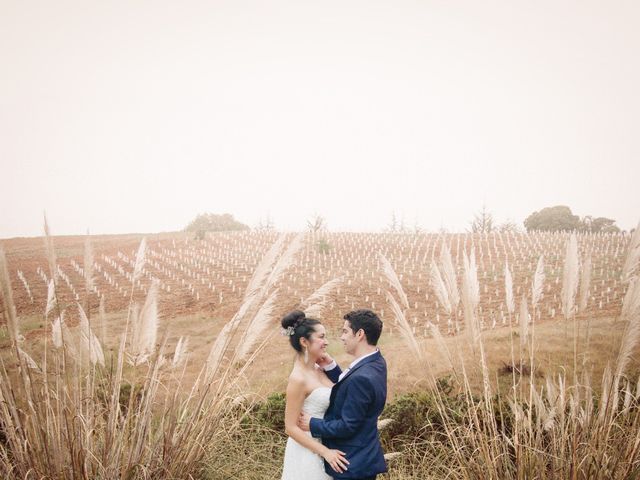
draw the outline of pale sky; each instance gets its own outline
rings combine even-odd
[[[198,212],[229,213],[252,227],[269,214],[278,229],[302,229],[313,213],[323,215],[332,231],[378,231],[388,225],[393,212],[409,226],[462,231],[484,202],[497,219],[521,221],[534,210],[558,204],[569,205],[575,214],[612,217],[624,230],[635,226],[640,218],[640,7],[639,1],[316,1],[0,1],[0,237],[41,235],[44,209],[55,234],[151,232],[181,230]]]

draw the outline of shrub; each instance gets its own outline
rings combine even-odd
[[[316,243],[316,247],[317,247],[319,253],[325,254],[329,253],[332,247],[330,243],[324,238],[320,238]]]
[[[381,438],[383,442],[389,445],[393,444],[396,437],[406,437],[427,440],[431,440],[443,433],[443,417],[437,403],[442,401],[451,417],[460,419],[465,405],[464,399],[458,395],[452,393],[453,389],[449,376],[438,380],[437,385],[437,390],[429,390],[409,393],[398,396],[393,402],[387,404],[381,418],[389,418],[394,421],[381,432]]]
[[[243,419],[243,424],[256,424],[260,426],[280,432],[284,435],[285,428],[284,421],[284,417],[286,401],[286,397],[284,393],[273,393],[263,402],[257,403],[252,407]]]
[[[204,238],[204,232],[211,231],[240,231],[249,230],[248,226],[234,219],[233,215],[227,213],[223,214],[204,213],[197,216],[184,230],[188,232],[195,232],[198,239]]]

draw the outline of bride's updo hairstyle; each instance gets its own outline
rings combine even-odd
[[[304,338],[309,340],[311,335],[315,332],[315,326],[321,323],[320,321],[315,319],[306,317],[305,313],[299,310],[294,310],[281,319],[281,324],[282,328],[291,332],[289,336],[292,347],[298,352],[302,352],[302,346],[299,339]]]

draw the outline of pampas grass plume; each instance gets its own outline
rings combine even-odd
[[[172,368],[177,368],[182,363],[186,360],[187,350],[189,341],[187,337],[181,336],[178,341],[176,345],[171,365]]]
[[[17,314],[13,299],[12,288],[7,266],[5,252],[1,245],[0,247],[0,292],[5,309],[7,313],[7,326],[11,340],[14,345],[17,345],[19,338],[19,330]]]
[[[541,255],[538,260],[537,266],[533,277],[532,286],[532,308],[535,309],[542,295],[545,277],[544,268],[544,257]]]
[[[53,243],[53,239],[51,235],[49,226],[47,220],[46,213],[44,213],[44,222],[45,244],[47,254],[47,258],[49,266],[51,278],[56,281],[58,275],[57,268],[57,262]]]
[[[428,321],[427,326],[431,335],[432,336],[441,355],[446,362],[449,369],[453,371],[453,363],[451,359],[450,353],[442,336],[437,326],[432,323]]]
[[[294,262],[295,257],[304,245],[304,241],[305,233],[299,233],[294,238],[275,264],[263,287],[263,293],[265,292],[278,281],[279,281],[282,275]]]
[[[307,315],[317,315],[317,313],[326,303],[326,297],[344,281],[344,277],[338,277],[327,282],[316,290],[300,304]]]
[[[390,418],[385,418],[387,419],[379,419],[377,425],[378,430],[382,430],[384,429],[393,423],[394,423],[394,419]]]
[[[479,344],[480,330],[477,321],[476,309],[479,302],[479,289],[475,259],[473,252],[470,259],[465,253],[463,258],[464,262],[464,269],[462,289],[462,300],[464,311],[465,326],[475,347]]]
[[[40,370],[40,368],[32,357],[19,347],[18,346],[18,351],[19,355],[27,366],[28,368],[36,370]]]
[[[231,319],[222,329],[213,343],[205,364],[205,382],[210,381],[219,368],[232,338],[239,326],[246,317],[257,308],[264,296],[286,269],[292,264],[296,254],[302,246],[302,234],[298,234],[283,254],[276,260],[278,255],[282,249],[283,235],[279,237],[258,265],[246,291],[241,304],[238,310]]]
[[[422,350],[416,339],[411,327],[408,322],[400,306],[393,296],[386,290],[386,296],[396,320],[401,334],[406,343],[415,356],[419,361],[423,361],[424,357]]]
[[[640,315],[640,291],[640,277],[634,277],[630,282],[627,288],[623,302],[621,313],[621,317],[625,320],[629,321],[633,317]]]
[[[526,297],[523,295],[521,299],[520,306],[519,314],[520,336],[520,340],[521,348],[525,346],[527,342],[529,321],[529,316]]]
[[[245,291],[245,297],[247,297],[258,290],[261,287],[271,271],[271,269],[282,250],[286,236],[285,234],[280,234],[277,239],[267,252],[254,271]]]
[[[575,298],[577,290],[579,277],[579,263],[577,241],[575,233],[573,233],[567,242],[566,251],[563,274],[562,299],[562,307],[564,315],[567,319],[573,314],[575,303]]]
[[[205,375],[207,383],[211,379],[212,375],[216,372],[222,361],[229,340],[230,334],[233,331],[236,324],[235,320],[238,314],[223,327],[213,344],[205,363]]]
[[[45,316],[48,316],[55,306],[56,301],[55,294],[55,285],[53,279],[50,279],[48,284],[47,293],[47,299],[45,311]]]
[[[640,221],[632,236],[629,244],[628,251],[622,270],[622,282],[628,282],[635,276],[639,275],[640,255]]]
[[[447,286],[449,300],[453,312],[455,312],[460,301],[460,295],[456,278],[456,272],[453,263],[450,251],[446,244],[443,242],[440,254],[440,260],[445,283]]]
[[[431,265],[430,276],[431,284],[437,296],[438,300],[445,310],[449,316],[453,313],[452,310],[452,306],[450,301],[448,292],[447,287],[443,279],[439,269],[437,265],[434,260]]]
[[[144,266],[145,261],[146,243],[146,238],[143,238],[140,243],[136,256],[136,258],[134,266],[134,270],[132,278],[132,283],[134,286],[140,275]]]
[[[77,304],[80,320],[81,347],[85,352],[89,352],[89,359],[92,365],[99,364],[104,367],[104,355],[102,347],[100,343],[90,327],[89,321],[84,310],[80,304]]]
[[[409,309],[409,303],[407,297],[399,280],[392,266],[385,256],[379,251],[378,255],[383,268],[383,271],[386,277],[389,282],[394,288],[398,294],[405,309]]]
[[[157,337],[158,323],[157,301],[158,289],[158,282],[154,281],[148,291],[144,306],[137,317],[134,318],[133,332],[131,346],[131,362],[135,365],[142,363],[154,352]]]
[[[588,255],[584,261],[582,266],[581,273],[580,287],[578,309],[579,312],[583,312],[587,306],[591,279],[592,263],[591,255]]]
[[[391,452],[384,454],[384,458],[386,462],[392,461],[402,456],[402,453],[400,452]]]
[[[83,269],[84,267],[85,286],[86,294],[89,295],[92,289],[94,284],[93,271],[94,257],[89,235],[88,232],[85,239],[84,258],[84,262]]]
[[[302,302],[301,307],[305,311],[306,316],[314,318],[320,318],[322,314],[322,310],[327,306],[327,296],[344,281],[344,276],[330,280],[321,286]]]
[[[505,275],[505,288],[506,304],[508,312],[512,315],[515,310],[515,304],[513,294],[513,282],[511,272],[507,262],[505,265],[504,273]]]
[[[104,345],[106,345],[107,337],[107,323],[105,309],[105,299],[104,295],[101,295],[99,305],[99,318],[101,326],[101,340]]]
[[[630,281],[626,295],[623,303],[622,312],[622,318],[628,322],[622,338],[621,345],[615,370],[615,377],[618,378],[623,374],[640,339],[640,277],[633,277]]]
[[[62,327],[62,323],[64,323],[63,316],[62,314],[60,317],[56,317],[52,323],[52,342],[55,348],[62,348],[63,344]]]
[[[245,337],[239,346],[238,357],[241,361],[246,359],[249,355],[258,341],[265,333],[269,329],[275,306],[275,301],[277,297],[278,291],[276,289],[262,305],[250,323],[248,324]]]

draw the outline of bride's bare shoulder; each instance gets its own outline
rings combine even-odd
[[[304,393],[307,389],[307,380],[305,376],[300,372],[294,369],[289,376],[288,381],[287,387],[287,391],[291,393],[296,392]]]
[[[288,383],[291,384],[298,384],[302,385],[306,382],[306,378],[304,374],[299,370],[294,368],[291,372],[288,379]]]

